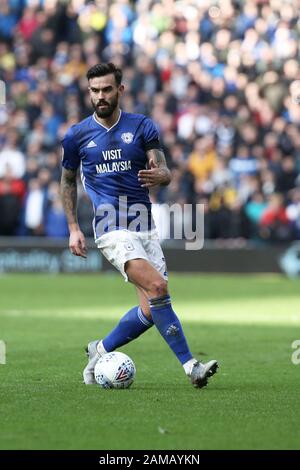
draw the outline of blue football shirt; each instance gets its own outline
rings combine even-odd
[[[140,231],[148,230],[154,226],[151,214],[151,206],[148,189],[142,187],[138,179],[138,172],[147,166],[147,158],[146,151],[155,148],[160,148],[158,131],[152,120],[143,115],[121,112],[118,121],[110,128],[105,127],[97,121],[94,114],[77,124],[70,127],[62,141],[63,151],[62,166],[67,169],[76,170],[80,167],[82,183],[92,202],[95,216],[93,223],[95,235],[95,239],[112,230],[126,229]]]

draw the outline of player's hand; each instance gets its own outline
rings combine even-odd
[[[69,243],[69,247],[72,254],[76,256],[79,256],[85,258],[87,257],[87,251],[85,239],[84,234],[79,230],[75,230],[70,233]]]
[[[138,179],[142,187],[151,187],[159,185],[164,185],[169,183],[170,179],[170,173],[167,167],[159,167],[157,163],[150,159],[149,162],[149,169],[145,170],[140,170],[138,174]]]

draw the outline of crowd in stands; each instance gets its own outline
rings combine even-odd
[[[203,204],[205,209],[205,238],[210,239],[256,240],[263,242],[284,242],[300,238],[300,100],[292,94],[300,79],[300,24],[297,0],[133,0],[0,0],[0,76],[1,82],[0,111],[0,235],[65,237],[68,231],[59,193],[61,154],[60,140],[70,126],[92,113],[87,91],[86,72],[94,63],[111,61],[122,67],[126,92],[121,106],[125,111],[150,115],[160,128],[161,140],[173,178],[169,186],[153,192],[152,197],[155,203]],[[80,189],[78,207],[80,223],[86,235],[93,235],[91,225],[92,209],[85,193]]]

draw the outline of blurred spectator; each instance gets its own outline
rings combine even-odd
[[[292,237],[292,232],[284,205],[284,201],[282,195],[276,193],[270,196],[267,207],[263,212],[260,220],[260,224],[261,228],[260,233],[261,237],[265,240],[276,241],[280,242],[285,241],[289,241]]]
[[[262,193],[257,191],[251,197],[247,203],[245,207],[245,213],[249,220],[250,224],[250,234],[252,238],[257,238],[259,235],[259,227],[262,216],[264,214],[267,207],[267,202],[266,202]]]
[[[257,173],[258,167],[258,163],[256,159],[251,155],[247,146],[244,145],[237,148],[237,155],[230,160],[229,166],[232,171],[235,181],[235,182],[238,187],[241,183],[241,180],[244,175],[253,175]]]
[[[44,219],[44,208],[46,203],[45,194],[41,187],[38,179],[30,179],[28,187],[28,192],[25,199],[24,216],[24,223],[26,231],[28,235],[44,235],[44,229],[43,225]]]
[[[292,225],[292,226],[294,230],[294,234],[296,238],[300,239],[300,188],[297,188],[292,191],[290,204],[287,207],[286,214],[288,219]]]
[[[0,178],[4,176],[7,172],[9,170],[14,178],[22,178],[24,174],[25,170],[25,157],[23,153],[19,150],[18,145],[18,134],[14,130],[10,130],[8,134],[4,140],[4,144],[0,153]]]
[[[295,162],[291,156],[287,156],[283,159],[281,168],[279,173],[277,177],[276,191],[286,194],[289,191],[295,187],[296,179],[298,175],[295,166]]]
[[[49,237],[59,238],[60,237],[68,237],[68,227],[66,218],[60,197],[59,186],[58,182],[53,181],[49,186],[47,194],[47,198],[46,205],[44,220],[44,234]]]
[[[162,144],[174,179],[170,186],[154,192],[155,203],[192,202],[203,201],[207,220],[205,224],[206,236],[213,238],[246,237],[271,241],[300,238],[297,221],[300,157],[299,55],[300,51],[299,6],[297,0],[226,0],[212,4],[211,0],[163,0],[159,2],[147,0],[98,0],[42,1],[2,0],[0,4],[0,79],[6,83],[6,106],[0,108],[0,191],[10,233],[63,236],[64,224],[57,196],[51,199],[51,192],[60,179],[61,139],[68,127],[92,113],[87,90],[85,75],[88,68],[100,61],[113,61],[123,69],[126,89],[122,106],[126,111],[147,114],[155,120],[160,129]],[[85,196],[80,195],[78,201],[79,215],[87,235],[93,236],[90,228],[91,208]],[[16,218],[10,218],[7,208],[14,203],[23,207]],[[25,199],[14,193],[21,180],[26,192]]]
[[[12,38],[15,26],[17,25],[18,19],[17,13],[13,7],[11,7],[9,0],[4,0],[0,2],[0,39],[8,40]]]
[[[0,181],[0,215],[1,213],[0,222],[0,235],[10,236],[11,235],[16,235],[16,231],[18,227],[20,214],[21,214],[21,207],[25,191],[25,183],[20,179],[14,178],[12,172],[8,169]]]
[[[196,140],[194,146],[193,150],[188,159],[188,168],[194,177],[196,181],[200,182],[204,182],[210,177],[214,170],[216,166],[216,162],[217,156],[214,144],[214,141],[212,136],[207,135]]]

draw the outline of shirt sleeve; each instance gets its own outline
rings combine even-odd
[[[73,126],[67,132],[61,143],[62,143],[63,150],[62,165],[65,169],[77,170],[80,164],[80,157],[76,143],[74,135]]]
[[[144,122],[143,130],[143,134],[145,150],[158,149],[162,148],[159,139],[159,134],[158,130],[156,126],[152,120],[148,118],[146,118]]]

